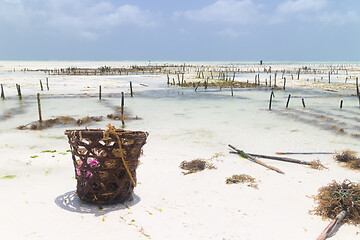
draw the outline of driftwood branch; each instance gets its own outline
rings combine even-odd
[[[286,174],[284,172],[277,168],[269,165],[250,155],[249,155],[243,151],[238,149],[233,146],[229,144],[228,146],[234,150],[237,154],[244,158],[263,166],[269,169],[277,172],[282,174]]]
[[[326,239],[339,222],[341,222],[346,215],[346,211],[344,210],[340,212],[330,223],[323,231],[316,240],[322,240]]]

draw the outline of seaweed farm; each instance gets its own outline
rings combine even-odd
[[[60,230],[70,239],[91,233],[92,237],[111,238],[115,235],[124,236],[128,239],[172,239],[175,232],[178,239],[286,239],[315,239],[332,219],[343,210],[337,206],[334,210],[329,202],[334,191],[342,193],[334,184],[344,182],[356,187],[359,180],[359,170],[338,162],[337,153],[350,153],[351,166],[358,166],[358,154],[360,143],[360,106],[358,84],[360,65],[352,63],[276,63],[264,65],[253,63],[183,63],[97,62],[0,62],[0,82],[2,86],[2,98],[0,102],[0,126],[2,159],[0,163],[0,187],[7,197],[0,200],[5,218],[0,221],[0,231],[9,239],[56,238]],[[136,185],[131,199],[119,204],[92,204],[83,202],[76,194],[76,177],[81,164],[72,162],[72,151],[64,132],[76,129],[106,129],[107,125],[119,129],[148,132],[146,143],[142,149],[136,173]],[[351,208],[351,212],[331,239],[354,239],[359,232],[357,208]],[[321,189],[331,195],[313,197]],[[242,155],[228,145],[247,153]],[[330,183],[332,188],[320,188]],[[273,158],[254,157],[256,154]],[[316,163],[318,167],[312,167],[310,163]],[[53,227],[60,221],[60,227]]]

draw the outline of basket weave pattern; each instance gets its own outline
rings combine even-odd
[[[105,130],[95,129],[86,129],[84,130],[66,130],[65,133],[68,137],[75,169],[75,174],[77,181],[77,194],[81,200],[96,203],[116,203],[125,201],[131,199],[133,190],[136,183],[136,169],[138,165],[142,147],[145,143],[148,135],[146,132],[135,131],[115,130],[121,142],[121,146],[119,149],[117,137],[112,134],[105,136]],[[124,165],[121,155],[122,150],[124,159],[131,175],[130,177]]]

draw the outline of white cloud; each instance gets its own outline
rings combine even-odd
[[[95,39],[98,31],[106,30],[125,25],[130,25],[143,27],[147,27],[156,25],[153,14],[147,10],[143,10],[134,5],[116,5],[110,1],[88,0],[16,0],[12,1],[6,0],[0,0],[0,23],[8,23],[14,25],[15,27],[28,26],[56,29],[56,30],[69,31],[91,39]]]
[[[340,9],[338,11],[330,10],[329,11],[328,0],[287,0],[280,4],[276,9],[277,14],[275,14],[270,20],[269,18],[269,23],[275,24],[280,23],[287,21],[292,18],[295,18],[301,21],[306,22],[318,23],[339,25],[343,25],[350,22],[358,21],[359,19],[358,15],[353,11],[343,11],[342,13]]]
[[[317,11],[321,10],[325,8],[327,4],[327,0],[289,0],[280,4],[277,9],[278,12],[287,14],[288,13],[310,12]]]
[[[240,34],[236,31],[233,29],[229,27],[219,32],[218,33],[219,36],[226,37],[235,38],[239,37]]]
[[[345,13],[335,12],[325,12],[319,15],[318,18],[321,22],[328,24],[341,25],[343,25],[350,22],[355,22],[359,20],[359,16],[353,11],[349,11]]]
[[[174,13],[174,17],[183,17],[187,19],[202,22],[221,22],[239,24],[244,24],[253,23],[257,21],[260,15],[258,11],[261,6],[253,3],[252,0],[239,0],[241,1],[233,0],[217,0],[214,4],[210,5],[198,10],[190,10],[179,12]]]

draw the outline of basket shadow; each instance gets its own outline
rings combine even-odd
[[[91,214],[93,214],[96,216],[101,216],[114,211],[123,210],[131,206],[133,206],[140,202],[141,198],[133,193],[133,201],[127,201],[123,203],[111,204],[103,204],[105,205],[100,204],[88,203],[83,201],[77,196],[76,191],[71,191],[66,193],[55,198],[56,205],[65,210],[72,212]]]

